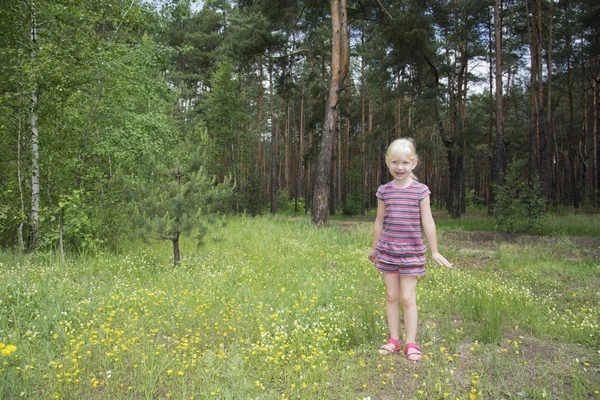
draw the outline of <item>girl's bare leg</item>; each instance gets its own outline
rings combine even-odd
[[[400,291],[401,293],[400,298],[402,302],[404,317],[404,326],[406,337],[406,343],[416,343],[417,325],[417,316],[418,316],[416,300],[416,287],[418,279],[416,276],[405,276],[400,278]]]
[[[388,326],[391,338],[398,340],[400,339],[399,329],[400,321],[400,313],[399,304],[401,297],[401,280],[397,274],[383,274],[386,291],[386,311]]]

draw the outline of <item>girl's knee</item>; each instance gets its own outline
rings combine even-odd
[[[389,303],[396,303],[400,301],[401,299],[401,293],[398,291],[386,291],[386,301]]]
[[[414,293],[405,294],[403,293],[400,298],[400,300],[402,303],[404,307],[416,305],[416,294]]]

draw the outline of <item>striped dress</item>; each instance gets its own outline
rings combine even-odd
[[[392,182],[379,186],[376,196],[385,203],[385,213],[382,233],[376,246],[377,250],[375,264],[377,271],[384,273],[396,273],[402,276],[420,276],[425,275],[426,251],[422,236],[420,214],[420,202],[431,193],[429,189],[424,183],[413,181],[408,187],[400,189],[394,188]]]

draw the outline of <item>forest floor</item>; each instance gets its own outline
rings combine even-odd
[[[218,236],[200,249],[192,239],[182,241],[182,264],[173,268],[171,243],[132,243],[126,253],[72,256],[65,262],[58,259],[0,253],[0,359],[0,398],[125,399],[208,398],[229,399],[461,399],[600,399],[600,237],[544,236],[492,231],[493,223],[480,214],[457,223],[441,214],[435,216],[440,250],[455,266],[454,270],[427,263],[427,275],[421,278],[417,287],[419,314],[418,340],[425,357],[418,363],[411,363],[401,354],[381,356],[376,350],[388,337],[383,283],[367,258],[375,216],[328,219],[330,228],[315,229],[306,215],[229,219]],[[589,216],[569,219],[570,226],[590,227],[591,233],[598,222]],[[484,230],[467,230],[467,224]]]

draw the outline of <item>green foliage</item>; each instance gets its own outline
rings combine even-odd
[[[199,245],[203,244],[204,237],[221,216],[231,211],[233,204],[233,187],[230,177],[219,183],[216,178],[208,174],[203,166],[205,149],[209,140],[204,130],[201,143],[195,152],[187,155],[184,148],[177,150],[162,160],[154,159],[149,163],[150,169],[146,178],[132,182],[131,205],[134,211],[132,222],[142,236],[156,240],[168,240],[173,242],[175,263],[179,263],[179,240],[181,235],[193,235]]]
[[[293,207],[290,207],[291,198],[289,190],[285,189],[279,189],[277,192],[277,209],[278,213],[280,213],[284,214],[290,212],[290,210],[293,210]]]
[[[361,214],[361,194],[357,192],[353,192],[347,197],[346,204],[342,206],[342,211],[344,216],[353,216]]]
[[[58,207],[51,210],[45,209],[42,218],[46,218],[49,226],[56,228],[49,231],[44,235],[41,248],[47,250],[53,249],[58,245],[60,229],[62,229],[62,238],[65,251],[74,250],[83,250],[87,252],[96,252],[101,249],[104,241],[98,234],[99,228],[100,218],[93,218],[96,211],[95,204],[91,201],[92,197],[91,195],[82,190],[73,190],[73,193],[61,195],[58,202]]]
[[[522,230],[529,231],[539,231],[540,227],[541,217],[546,213],[546,203],[542,195],[541,186],[539,177],[535,176],[530,186],[527,181],[521,178],[517,163],[513,161],[509,166],[504,179],[504,185],[494,185],[495,199],[493,213],[500,228],[505,230],[512,231]]]

